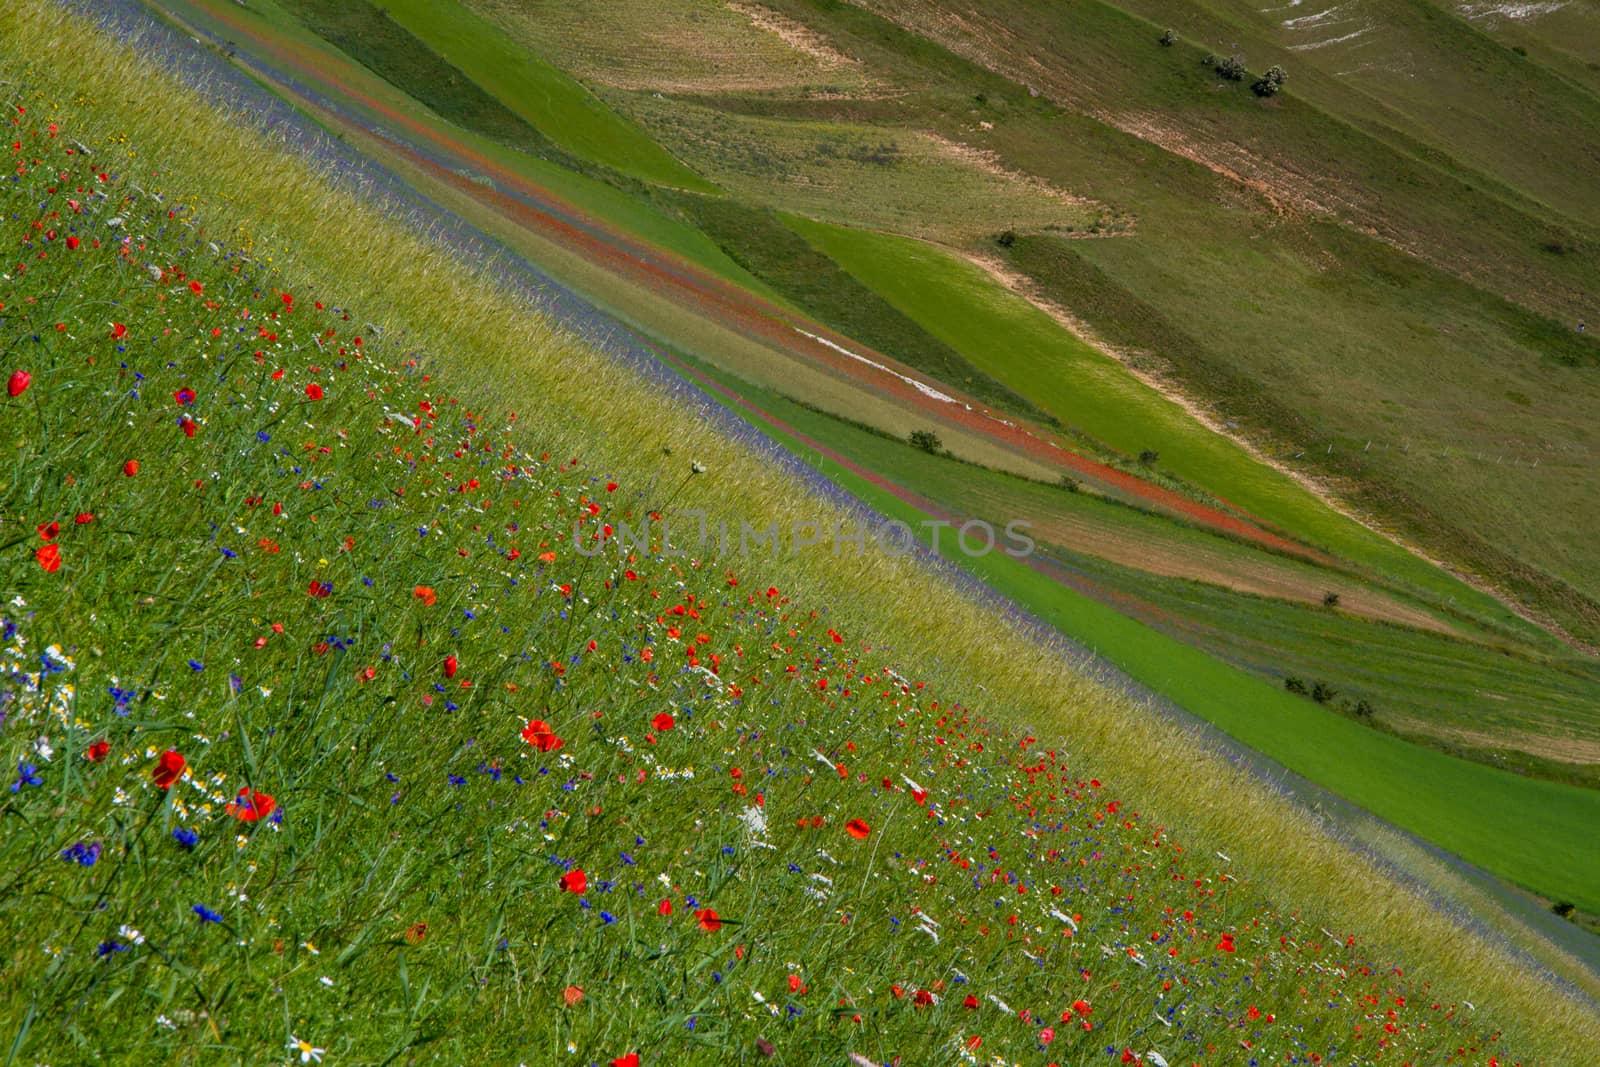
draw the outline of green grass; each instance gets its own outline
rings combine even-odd
[[[681,196],[668,201],[716,242],[723,252],[810,315],[839,332],[982,401],[1034,418],[1049,418],[1024,397],[973,365],[966,357],[845,270],[828,255],[811,246],[773,213],[728,199]]]
[[[1066,521],[1069,532],[1099,526],[1106,536],[1140,546],[1145,556],[1214,560],[1244,573],[1295,578],[1314,590],[1340,589],[1348,602],[1374,590],[1341,574],[1294,560],[1282,560],[1117,504],[933,456],[788,401],[782,395],[719,376],[777,419],[958,516],[985,518],[999,528],[1017,517],[1035,523],[1030,532],[1056,560],[1066,561],[1075,588],[1136,620],[1280,687],[1285,676],[1331,683],[1345,701],[1373,701],[1381,724],[1427,745],[1535,777],[1591,787],[1596,780],[1589,766],[1550,760],[1523,750],[1531,739],[1548,739],[1538,752],[1556,750],[1563,736],[1591,746],[1597,738],[1600,681],[1592,663],[1568,653],[1549,656],[1466,629],[1466,639],[1369,619],[1155,574],[1097,558],[1080,543],[1049,534],[1051,517]],[[1035,607],[1035,593],[1019,589],[1019,602]],[[1093,629],[1081,629],[1074,636],[1088,643],[1097,639]],[[1453,731],[1469,731],[1476,739],[1468,745]]]
[[[291,78],[309,81],[374,127],[430,150],[444,149],[460,161],[460,171],[489,181],[497,188],[509,188],[510,179],[521,179],[589,217],[670,252],[718,276],[780,302],[782,298],[731,260],[705,234],[662,212],[635,188],[621,186],[506,146],[482,134],[443,120],[416,100],[330,46],[268,0],[261,0],[243,9],[225,0],[163,0],[162,7],[185,22],[201,26],[223,39],[243,39],[258,56]],[[329,115],[316,116],[339,136],[347,135]]]
[[[442,3],[431,0],[380,0],[379,7],[446,61],[453,63],[478,85],[557,143],[581,156],[618,171],[663,186],[712,193],[718,190],[609,108],[569,75],[520,48],[490,23],[453,0]],[[392,68],[386,60],[380,70]]]
[[[996,552],[977,558],[960,557],[957,561],[989,584],[1163,696],[1270,758],[1375,814],[1525,888],[1600,909],[1600,898],[1590,889],[1600,871],[1600,858],[1570,849],[1600,817],[1600,792],[1534,779],[1457,759],[1370,729],[1284,692],[1278,683],[1263,681],[1069,588],[1043,579],[1025,564]],[[846,468],[824,459],[818,468],[887,515],[916,525],[924,514]],[[769,425],[798,455],[815,459],[816,451]],[[805,423],[793,408],[784,411],[785,423]],[[781,410],[769,395],[760,402]]]
[[[1457,617],[1441,616],[1463,629],[1455,637],[1349,614],[1348,605],[1369,603],[1371,610],[1410,609],[1427,618],[1418,606],[1342,574],[1295,560],[1281,559],[1122,505],[965,464],[956,464],[794,403],[781,395],[719,375],[787,426],[838,450],[867,469],[957,515],[985,519],[998,528],[1023,518],[1049,558],[1065,563],[1068,584],[1110,608],[1277,686],[1288,676],[1329,683],[1340,693],[1335,704],[1365,699],[1376,706],[1378,725],[1429,747],[1520,774],[1593,789],[1598,783],[1592,765],[1554,759],[1565,739],[1588,752],[1599,738],[1600,677],[1592,663],[1569,653],[1543,654],[1476,630]],[[1211,583],[1160,576],[1161,567],[1195,561],[1264,580],[1291,581],[1312,592],[1310,605],[1243,593]],[[1104,559],[1074,536],[1086,532],[1139,547],[1137,568]],[[1342,592],[1346,604],[1334,613],[1315,601],[1330,588]],[[1018,601],[1033,607],[1036,591],[1016,590]],[[1097,633],[1088,627],[1074,636],[1091,643]],[[1051,535],[1052,523],[1060,523],[1064,536]]]
[[[1087,433],[1128,457],[1149,449],[1159,452],[1163,466],[1208,492],[1333,553],[1511,627],[1520,622],[1501,606],[1331,509],[1290,478],[1263,465],[1227,439],[1204,428],[1174,404],[1134,378],[1112,358],[1082,342],[1029,302],[1004,290],[982,270],[932,246],[898,237],[792,218],[791,224],[815,245],[941,339],[1066,424]],[[1127,324],[1149,321],[1135,314],[1119,318],[1097,315],[1093,325],[1124,329],[1108,335],[1111,341],[1171,353],[1174,346],[1147,333],[1130,336]],[[1082,307],[1081,293],[1059,282],[1055,287],[1064,302]],[[1019,254],[1019,262],[1043,274],[1034,261]]]
[[[1596,343],[1579,344],[1570,328],[1598,277],[1593,240],[1549,213],[1536,199],[1363,116],[1330,113],[1290,91],[1268,105],[1217,83],[1197,62],[1199,45],[1163,50],[1153,42],[1160,29],[1101,3],[1066,7],[1008,2],[986,8],[987,18],[1026,30],[977,40],[973,27],[936,17],[937,4],[909,0],[880,8],[977,61],[959,58],[912,32],[854,7],[796,2],[780,5],[920,92],[879,112],[879,122],[927,124],[1136,219],[1128,237],[1073,243],[1072,251],[1209,353],[1205,367],[1158,347],[1180,385],[1261,442],[1316,475],[1339,479],[1350,498],[1385,524],[1482,576],[1581,635],[1594,632],[1593,564],[1575,517],[1593,513],[1592,484],[1573,465],[1586,447],[1582,412],[1593,405],[1586,365]],[[1095,302],[1046,273],[1039,278],[1054,298],[1099,328]],[[1275,211],[1261,195],[1178,154],[1204,158],[1267,185],[1288,206]],[[1023,70],[1055,107],[1003,79]],[[1301,194],[1327,202],[1330,216],[1292,203]],[[1501,95],[1504,86],[1480,78],[1475,92]],[[863,108],[833,105],[859,123]],[[1122,130],[1106,126],[1106,115],[1122,115]],[[1437,367],[1452,369],[1442,389]]]
[[[756,205],[912,235],[962,240],[993,231],[999,218],[1019,227],[1086,227],[1102,216],[1102,209],[961,157],[947,142],[921,131],[835,119],[828,121],[743,114],[695,100],[650,94],[609,91],[602,96],[674,153],[730,193]]]
[[[4,280],[6,367],[33,375],[0,409],[13,457],[0,469],[7,718],[0,745],[17,778],[1,798],[0,1043],[12,1058],[258,1062],[325,1047],[331,1060],[610,1061],[637,1049],[691,1063],[782,1057],[956,1064],[978,1036],[986,1056],[1033,1057],[1074,998],[1093,1006],[1093,1033],[1061,1022],[1051,1055],[1250,1040],[1263,1049],[1347,1050],[1373,999],[1406,998],[1390,1037],[1420,1058],[1486,1042],[1558,1065],[1596,1038],[1585,1007],[1150,714],[1097,689],[948,583],[908,563],[817,554],[704,567],[651,551],[586,559],[571,544],[604,522],[689,504],[723,518],[844,517],[746,443],[707,427],[699,412],[556,333],[503,285],[198,101],[152,66],[58,9],[0,3],[0,49],[15,140],[4,227],[31,258]],[[281,820],[245,821],[225,806],[241,787],[271,795]],[[520,736],[530,719],[552,724],[564,747],[537,751]],[[184,754],[188,775],[168,784],[151,775],[164,749]],[[1447,1022],[1428,1005],[1469,995],[1483,1004]],[[71,50],[94,61],[69,68],[47,59]],[[1083,977],[1047,990],[1039,970]],[[928,788],[926,808],[899,775]]]
[[[466,0],[468,6],[495,22],[522,47],[590,83],[620,88],[696,94],[730,91],[766,93],[821,92],[857,94],[875,88],[869,75],[857,65],[835,61],[797,49],[774,33],[758,27],[744,11],[687,0]]]

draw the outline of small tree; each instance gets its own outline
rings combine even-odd
[[[1159,452],[1155,450],[1147,449],[1139,453],[1138,460],[1141,465],[1149,466],[1159,462]]]
[[[1322,598],[1322,603],[1324,607],[1331,608],[1337,607],[1340,602],[1340,594],[1334,591],[1326,591]]]
[[[1327,704],[1337,695],[1337,691],[1324,682],[1318,681],[1313,683],[1310,694],[1313,700],[1320,704]]]
[[[1364,721],[1369,721],[1373,719],[1375,715],[1375,709],[1369,702],[1364,699],[1359,699],[1354,706],[1353,712],[1356,717]]]
[[[1015,243],[1018,236],[1015,231],[1011,229],[1006,229],[995,237],[996,244],[1003,248],[1010,249]]]
[[[1218,76],[1230,81],[1242,81],[1248,72],[1242,59],[1235,55],[1215,62],[1215,70]]]
[[[1251,89],[1257,96],[1265,98],[1276,95],[1281,89],[1287,78],[1287,74],[1281,66],[1273,65],[1252,84]]]
[[[1284,678],[1284,684],[1287,691],[1300,695],[1307,695],[1307,686],[1303,679],[1293,676],[1289,676]]]
[[[942,452],[942,444],[936,432],[929,430],[914,430],[909,437],[909,442],[912,446],[936,456]]]
[[[1551,911],[1555,914],[1565,919],[1570,919],[1576,909],[1575,905],[1569,901],[1562,901],[1551,905]]]
[[[1168,28],[1164,32],[1159,39],[1159,43],[1165,47],[1171,47],[1176,44],[1179,38],[1175,30]]]

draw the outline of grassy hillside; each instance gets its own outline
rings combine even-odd
[[[1103,602],[1227,661],[1275,679],[1300,673],[1379,706],[1382,725],[1477,759],[1568,783],[1592,780],[1583,717],[1570,687],[1587,673],[1544,636],[1484,595],[1347,519],[1214,433],[954,255],[930,246],[772,213],[738,197],[689,197],[571,172],[462,133],[360,68],[339,74],[390,100],[383,127],[400,117],[426,130],[432,149],[469,145],[476,181],[421,187],[572,278],[628,322],[762,386],[901,436],[928,423],[870,393],[697,317],[700,291],[679,309],[607,274],[605,267],[525,233],[523,204],[550,202],[535,184],[573,190],[590,213],[582,226],[654,256],[626,235],[643,232],[741,284],[763,291],[980,398],[1057,417],[1087,453],[1208,501],[1225,500],[1339,557],[1327,571],[1282,580],[1275,557],[1201,567],[1162,547],[1183,534],[1150,526],[1086,528],[1070,507],[1025,508],[1076,570],[1092,572]],[[1173,319],[1089,258],[1126,253],[1170,257],[1152,283],[1165,300],[1195,280],[1169,268],[1202,255],[1210,272],[1241,271],[1216,216],[1245,218],[1257,207],[1217,193],[1227,184],[1196,165],[1172,163],[1098,122],[1085,122],[921,40],[851,9],[797,9],[858,58],[844,62],[768,9],[683,24],[661,20],[680,61],[711,40],[737,40],[753,57],[775,41],[842,79],[820,84],[780,79],[759,95],[723,86],[694,100],[699,118],[727,111],[745,157],[760,162],[763,131],[810,130],[821,146],[835,127],[853,137],[885,125],[931,129],[951,144],[988,138],[1011,165],[1051,162],[1059,188],[1091,186],[1109,203],[1138,203],[1147,214],[1113,240],[1087,241],[1024,233],[1006,250],[983,240],[975,249],[1033,277],[1033,285],[1162,378],[1173,367],[1233,421],[1272,428],[1271,447],[1284,459],[1309,451],[1347,475],[1466,459],[1459,442],[1431,453],[1373,435],[1320,441],[1310,421],[1258,382],[1235,365],[1277,352],[1272,327],[1315,307],[1317,336],[1363,346],[1376,362],[1393,338],[1428,338],[1430,328],[1409,317],[1421,280],[1440,323],[1469,320],[1473,336],[1528,337],[1560,347],[1574,340],[1521,310],[1321,224],[1247,232],[1272,252],[1239,260],[1253,274],[1309,254],[1307,233],[1352,259],[1334,289],[1312,270],[1260,291],[1279,301],[1245,359],[1214,337],[1195,338],[1186,319],[1250,309],[1225,287]],[[1326,632],[1323,613],[1258,599],[1313,600],[1337,586],[1351,610],[1423,627],[1467,625],[1468,648],[1439,647],[1432,635],[1404,633],[1393,647],[1437,649],[1423,671],[1366,662],[1357,649],[1371,631]],[[1357,484],[1351,494],[1378,515],[1410,514],[1418,539],[1463,532],[1424,510],[1420,498]],[[1536,597],[1569,593],[1483,537],[1455,538]],[[618,46],[583,70],[622,111],[641,104],[656,82],[609,67]],[[940,424],[946,442],[958,455],[1051,481],[1054,473]],[[1516,490],[1542,494],[1579,459],[1500,453],[1494,466],[1531,474]],[[536,21],[485,5],[509,35],[547,49],[565,14],[542,8]],[[1389,280],[1394,314],[1385,320],[1353,313],[1371,273]],[[1006,494],[957,495],[943,505],[1013,519],[1020,505]],[[1430,388],[1425,371],[1444,355],[1418,355],[1404,378],[1387,365],[1385,386],[1408,394]],[[589,20],[648,35],[649,13],[617,4]],[[1507,517],[1483,524],[1529,539],[1559,537],[1565,559],[1575,539]],[[1454,435],[1466,424],[1454,398],[1432,415]],[[583,40],[549,54],[550,60],[582,65]],[[1197,577],[1228,587],[1194,594],[1170,582]],[[1511,389],[1546,420],[1551,398]],[[1482,513],[1482,489],[1449,502]],[[237,31],[255,17],[217,7]],[[876,446],[853,454],[877,466],[888,453]],[[682,101],[642,103],[670,116]],[[1148,447],[1159,462],[1137,465],[1132,457]],[[1349,390],[1335,375],[1315,392]],[[1463,380],[1462,397],[1494,386]],[[1480,446],[1505,445],[1483,426]],[[1320,283],[1335,294],[1308,306]],[[341,70],[331,52],[317,70]],[[1494,656],[1512,656],[1511,678]],[[1438,353],[1453,338],[1434,331]]]
[[[6,244],[19,251],[0,288],[8,384],[0,425],[16,456],[4,469],[4,756],[17,773],[3,800],[0,1039],[9,1059],[388,1062],[430,1054],[460,1062],[817,1059],[953,1063],[978,1056],[1227,1062],[1241,1040],[1272,1060],[1347,1055],[1564,1063],[1597,1040],[1590,1005],[1536,974],[1161,720],[1074,676],[1060,658],[924,564],[879,555],[730,561],[608,548],[602,526],[685,505],[762,521],[843,517],[820,487],[797,482],[754,443],[718,432],[689,398],[555,332],[493,266],[470,265],[244,123],[228,121],[138,55],[52,7],[0,2],[0,64],[7,86]]]
[[[1511,184],[1515,175],[1481,172],[1335,99],[1295,90],[1265,103],[1199,64],[1206,51],[1224,53],[1239,36],[1195,37],[1167,50],[1156,43],[1160,28],[1108,5],[986,4],[983,9],[907,1],[870,5],[882,18],[853,7],[799,3],[779,5],[832,31],[834,45],[934,86],[917,97],[916,118],[997,153],[1009,166],[1070,187],[1138,220],[1126,239],[1072,242],[1071,255],[1088,261],[1194,344],[1151,349],[1180,387],[1309,472],[1341,480],[1348,498],[1424,545],[1549,612],[1577,634],[1592,634],[1597,612],[1585,539],[1571,521],[1594,510],[1586,413],[1594,406],[1596,340],[1574,331],[1597,284],[1590,223],[1553,210]],[[1096,298],[1065,287],[1034,258],[1017,260],[1056,301],[1098,326]],[[1496,99],[1505,86],[1486,74],[1471,79],[1473,99]],[[1050,110],[1016,86],[1021,80],[1056,106]],[[1591,186],[1569,167],[1569,189]],[[1427,79],[1416,79],[1411,94],[1433,93]]]

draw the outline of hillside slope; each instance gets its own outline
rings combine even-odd
[[[60,1062],[178,1057],[389,1062],[413,1053],[476,1062],[674,1058],[955,1062],[982,1055],[1230,1062],[1241,1040],[1276,1059],[1389,1054],[1562,1063],[1594,1039],[1592,1003],[1548,980],[1467,921],[1440,911],[1267,790],[1152,716],[1077,678],[1060,657],[921,560],[808,554],[740,565],[607,546],[623,522],[689,504],[732,519],[843,518],[836,499],[774,467],[768,451],[712,428],[685,398],[551,329],[525,297],[281,146],[78,19],[8,0],[0,9],[9,134],[3,327],[8,379],[0,426],[17,451],[0,486],[4,530],[5,755],[17,771],[3,804],[4,1048]],[[96,60],[69,70],[45,58],[71,53]]]

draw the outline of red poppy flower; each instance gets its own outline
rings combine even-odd
[[[584,992],[581,987],[574,985],[567,985],[563,991],[563,998],[566,1007],[573,1007],[582,1002],[584,998]]]
[[[52,522],[45,524],[40,524],[35,528],[42,540],[49,541],[53,541],[59,536],[60,530],[60,526],[59,522]]]
[[[457,674],[458,668],[458,660],[456,656],[452,655],[447,655],[443,662],[443,673],[446,678],[453,678]]]
[[[923,1006],[927,1006],[934,1003],[934,997],[930,990],[920,989],[915,992],[913,996],[913,1000],[916,1005]]]
[[[252,790],[248,787],[241,787],[235,801],[226,805],[226,812],[243,822],[255,822],[270,816],[276,807],[276,800],[269,795]]]
[[[84,758],[91,762],[100,762],[106,757],[110,749],[109,742],[101,738],[90,744],[84,752]]]
[[[96,517],[92,513],[84,512],[75,516],[74,522],[78,525],[86,525],[92,523]]]
[[[670,899],[662,899],[657,908],[658,915],[663,916],[670,916],[673,911],[673,906]]]
[[[563,874],[559,880],[559,885],[562,890],[578,895],[584,895],[587,890],[587,880],[585,872],[580,868],[576,868],[571,871]]]
[[[846,823],[845,828],[848,834],[857,839],[865,839],[870,833],[870,826],[864,821],[860,819],[851,819]]]
[[[1235,952],[1234,937],[1233,933],[1223,933],[1220,940],[1216,946],[1216,949],[1224,952],[1231,953]]]
[[[309,584],[307,591],[308,595],[314,598],[326,598],[332,593],[332,583],[313,580]]]
[[[413,593],[414,597],[423,601],[426,606],[432,606],[436,601],[436,594],[433,588],[423,585],[419,585],[414,588]]]
[[[719,930],[722,924],[715,909],[706,908],[695,911],[699,927],[707,931],[712,932]]]
[[[110,335],[111,339],[120,340],[126,336],[127,330],[126,325],[116,322],[111,323]]]
[[[61,563],[60,546],[52,542],[43,546],[36,551],[36,558],[39,564],[46,572],[53,573],[59,570]]]
[[[675,728],[675,719],[669,714],[663,711],[652,718],[651,722],[652,726],[656,731],[662,732]]]
[[[189,287],[194,293],[199,294],[203,292],[204,287],[202,283],[197,280],[190,281]]]
[[[197,428],[197,424],[191,419],[185,417],[180,422],[180,428],[187,437],[192,439],[195,435]]]
[[[963,999],[963,1006],[968,1010],[979,1008],[979,1002],[975,995],[969,994]]]
[[[196,399],[196,394],[193,389],[186,386],[181,388],[173,393],[175,401],[179,406],[185,406],[194,403]]]
[[[130,459],[122,466],[122,471],[125,476],[132,477],[138,474],[141,466],[137,460]]]
[[[157,765],[152,772],[152,778],[156,786],[164,791],[169,790],[173,783],[183,776],[187,768],[187,761],[178,751],[169,749],[159,757]]]
[[[307,385],[305,389],[305,394],[307,398],[314,401],[323,399],[324,393],[322,386],[318,383],[313,382]]]
[[[534,719],[529,722],[520,733],[523,739],[542,752],[551,752],[564,746],[564,741],[555,735],[550,725],[542,720]]]
[[[17,369],[9,376],[7,390],[10,397],[14,398],[19,396],[28,389],[31,383],[31,375],[28,371]]]
[[[640,1067],[640,1058],[638,1052],[630,1052],[620,1057],[614,1058],[611,1062],[611,1067]]]
[[[80,246],[81,242],[79,238],[75,236],[68,236],[65,242],[69,250],[75,250]]]
[[[1092,1009],[1088,1002],[1080,999],[1074,1001],[1071,1006],[1071,1012],[1075,1013],[1080,1016],[1087,1016],[1092,1013]],[[1064,1021],[1067,1013],[1064,1013]]]

